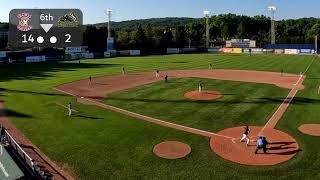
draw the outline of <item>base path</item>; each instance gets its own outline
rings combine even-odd
[[[0,100],[0,124],[4,126],[10,134],[22,148],[29,156],[37,162],[39,166],[43,167],[43,169],[47,171],[51,174],[53,179],[58,180],[71,180],[76,179],[71,175],[67,172],[68,171],[63,170],[52,161],[39,149],[13,125],[5,115],[7,115],[5,113],[4,102]]]
[[[119,91],[124,90],[131,88],[164,80],[164,76],[167,75],[169,76],[169,82],[171,78],[185,78],[189,77],[200,78],[215,79],[237,81],[258,83],[271,84],[280,87],[289,89],[293,89],[294,87],[302,89],[305,87],[300,83],[296,86],[294,85],[300,77],[299,75],[289,74],[284,74],[281,77],[281,73],[271,72],[258,71],[236,70],[174,70],[170,71],[160,71],[160,77],[156,78],[154,72],[149,72],[131,73],[124,75],[116,75],[93,78],[93,82],[89,84],[87,79],[65,84],[55,88],[76,96],[91,98],[99,100],[105,98],[108,94]]]

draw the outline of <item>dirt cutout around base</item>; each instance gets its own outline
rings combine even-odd
[[[193,100],[204,100],[202,101],[214,100],[222,97],[222,94],[220,92],[211,90],[204,90],[200,92],[197,90],[193,91],[190,91],[185,93],[184,96],[185,98]]]
[[[166,159],[177,159],[182,158],[188,155],[191,151],[191,147],[188,145],[184,143],[176,141],[166,141],[158,144],[153,148],[153,153],[159,157]]]
[[[301,132],[308,135],[315,136],[320,136],[320,124],[305,124],[303,125],[302,125],[298,128],[300,132]]]
[[[269,143],[267,147],[269,149],[265,155],[261,148],[256,155],[255,153],[257,136],[262,129],[262,127],[251,126],[250,129],[250,135],[249,133],[250,141],[249,146],[246,146],[246,142],[240,142],[242,135],[244,127],[238,127],[226,129],[216,133],[222,136],[213,136],[210,140],[210,146],[213,151],[217,154],[223,158],[240,164],[249,165],[259,166],[274,165],[290,160],[299,150],[299,146],[295,139],[286,133],[275,129],[269,129],[271,128],[264,129],[262,136],[266,137]]]

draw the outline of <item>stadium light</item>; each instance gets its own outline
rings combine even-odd
[[[210,11],[206,10],[204,11],[203,12],[203,13],[206,19],[206,48],[209,48],[209,19]]]
[[[108,9],[106,10],[105,11],[105,12],[108,17],[108,38],[112,37],[111,36],[111,19],[112,13],[113,11],[109,9]]]
[[[275,22],[274,17],[275,11],[278,9],[274,6],[268,6],[268,9],[271,13],[271,44],[275,44]]]

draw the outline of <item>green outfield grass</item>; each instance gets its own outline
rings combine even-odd
[[[46,154],[61,165],[68,166],[79,179],[247,179],[319,179],[320,155],[319,151],[320,143],[319,138],[305,135],[297,131],[298,126],[305,123],[320,123],[320,99],[316,93],[317,88],[320,83],[320,64],[318,60],[314,61],[307,74],[307,78],[304,83],[307,89],[298,93],[292,104],[279,123],[276,128],[287,132],[297,139],[302,150],[295,158],[283,164],[270,167],[255,167],[239,165],[222,159],[211,151],[209,147],[209,139],[152,124],[119,114],[94,107],[77,104],[73,98],[55,92],[50,88],[69,82],[88,78],[88,76],[101,76],[121,73],[121,68],[125,67],[129,72],[148,71],[171,69],[207,69],[210,62],[218,69],[239,69],[272,71],[298,73],[305,70],[313,60],[313,56],[256,55],[252,56],[236,55],[195,54],[191,55],[182,55],[131,57],[97,60],[87,60],[80,62],[50,63],[6,66],[0,66],[0,97],[6,101],[7,113],[14,124]],[[236,112],[229,115],[228,123],[218,123],[205,116],[208,110],[203,111],[203,118],[191,125],[210,130],[222,129],[234,125],[250,123],[264,124],[272,108],[275,108],[281,96],[287,94],[287,90],[267,85],[209,80],[204,80],[220,91],[228,90],[234,96],[226,96],[220,100],[227,104],[225,109],[217,106],[217,112]],[[169,161],[155,157],[152,153],[153,146],[164,140],[176,140],[188,143],[193,149],[192,153],[184,159]],[[66,110],[55,104],[55,102],[67,104],[69,101],[73,102],[75,110],[81,111],[75,116],[69,119]],[[239,101],[245,97],[250,103],[244,103],[248,111],[243,109],[238,113],[237,104],[226,103],[230,101]],[[180,122],[187,125],[192,117],[181,120],[177,118],[178,113],[166,115],[170,121]],[[179,82],[190,81],[196,84],[198,79],[187,79],[175,80],[172,84],[178,86]],[[156,92],[162,85],[158,83],[150,86],[149,91]],[[159,101],[161,97],[150,95],[151,100]],[[262,103],[251,98],[268,98]],[[189,102],[177,103],[179,107],[187,106]],[[200,107],[200,103],[192,103],[190,107]],[[251,92],[252,96],[244,96],[247,90]],[[144,87],[137,87],[142,92],[148,90]],[[111,99],[115,104],[123,100]],[[233,83],[237,84],[238,89],[232,89]],[[129,98],[130,93],[120,95]],[[212,123],[216,126],[210,127],[205,126]],[[162,102],[169,105],[174,102]],[[131,103],[141,103],[133,101],[127,101]],[[219,117],[215,113],[211,113],[215,117]],[[221,87],[214,86],[223,83]],[[186,85],[180,88],[190,88]],[[158,114],[153,115],[163,117]]]
[[[168,83],[160,82],[119,92],[114,93],[107,96],[106,103],[117,107],[160,119],[194,128],[216,132],[227,127],[234,127],[244,125],[258,125],[263,126],[272,115],[279,104],[283,102],[282,98],[287,96],[289,90],[277,87],[273,85],[249,83],[230,81],[214,80],[204,79],[186,78],[184,79],[173,79]],[[195,101],[189,100],[184,97],[185,92],[196,90],[200,81],[204,86],[204,90],[216,90],[223,94],[222,98],[211,101]]]

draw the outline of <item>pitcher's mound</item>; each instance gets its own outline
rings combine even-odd
[[[290,160],[299,150],[299,146],[295,140],[295,139],[286,133],[275,129],[264,129],[261,135],[262,136],[266,137],[269,142],[267,148],[268,150],[266,154],[264,154],[262,149],[258,151],[258,154],[255,154],[256,146],[256,142],[259,133],[262,129],[262,127],[251,126],[249,136],[251,141],[247,147],[245,142],[240,142],[242,135],[244,127],[238,127],[226,129],[221,131],[217,133],[218,135],[212,137],[210,141],[210,146],[212,150],[223,158],[240,164],[260,166],[270,165],[274,165]]]
[[[188,145],[184,143],[176,141],[167,141],[160,143],[155,146],[154,145],[153,152],[154,154],[162,158],[169,159],[175,159],[182,158],[188,155],[191,151],[191,147]]]
[[[306,124],[304,125],[303,125],[298,128],[301,133],[302,131],[302,133],[314,136],[320,136],[320,124]]]
[[[221,93],[217,91],[207,90],[203,90],[201,93],[197,90],[193,91],[187,92],[184,94],[184,98],[185,97],[192,100],[212,100],[217,99],[223,96],[222,95]]]

